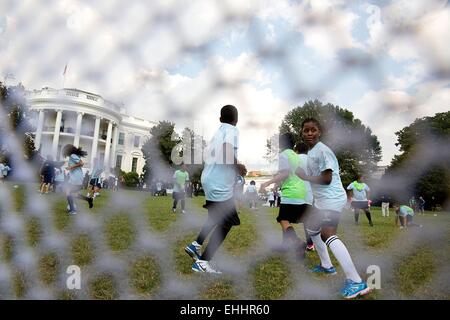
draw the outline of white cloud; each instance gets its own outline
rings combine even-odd
[[[219,125],[219,112],[221,107],[227,104],[234,104],[239,110],[240,114],[238,126],[241,133],[241,154],[243,161],[252,164],[264,163],[265,144],[266,139],[277,130],[282,118],[289,108],[287,103],[277,98],[270,88],[261,89],[253,80],[258,79],[265,82],[261,67],[255,56],[247,53],[243,53],[235,59],[228,61],[221,58],[212,59],[206,68],[194,78],[149,71],[142,72],[141,80],[145,79],[145,89],[138,92],[135,102],[130,104],[132,113],[139,113],[141,117],[151,118],[168,119],[176,122],[177,126],[180,131],[185,125],[193,128],[195,120],[202,124],[206,139],[210,138]],[[218,74],[223,81],[220,86],[215,86]],[[151,106],[143,109],[142,105]]]
[[[446,6],[446,1],[440,0],[423,1],[419,0],[402,0],[392,2],[390,5],[380,8],[379,16],[374,12],[367,23],[368,29],[370,35],[366,43],[368,49],[372,54],[376,55],[383,51],[387,52],[391,58],[398,62],[420,60],[436,71],[450,72],[450,41],[448,41],[448,30],[450,30],[450,8]]]
[[[339,49],[357,48],[361,46],[353,37],[352,32],[358,16],[347,7],[345,1],[304,1],[300,3],[283,0],[246,1],[232,0],[213,2],[205,0],[189,1],[112,1],[94,2],[66,0],[41,2],[31,1],[10,1],[5,10],[0,11],[0,76],[10,72],[30,90],[47,86],[61,88],[63,80],[62,74],[65,64],[69,62],[65,85],[98,93],[108,99],[125,102],[132,112],[152,120],[170,119],[189,126],[199,115],[206,127],[213,130],[217,127],[219,107],[229,103],[235,104],[241,111],[242,146],[252,163],[263,157],[265,141],[277,128],[290,106],[274,93],[276,78],[293,96],[300,87],[297,81],[288,81],[275,73],[268,75],[255,54],[233,46],[247,34],[252,17],[258,17],[268,24],[267,33],[259,40],[271,43],[275,35],[278,41],[283,34],[276,19],[287,21],[291,29],[303,34],[305,45],[312,49],[325,63],[312,66],[326,79],[335,78],[339,82],[339,75],[332,74],[333,70],[324,70]],[[449,42],[445,40],[449,29],[449,9],[438,6],[443,1],[425,2],[432,4],[423,5],[418,1],[409,2],[405,10],[404,2],[383,8],[380,23],[369,27],[370,37],[366,45],[369,51],[380,48],[399,61],[411,61],[398,76],[388,78],[384,90],[367,92],[357,104],[355,114],[385,137],[382,143],[393,144],[396,126],[407,125],[411,117],[422,113],[429,114],[448,106],[448,89],[441,83],[422,83],[429,75],[431,70],[449,70]],[[204,59],[201,64],[206,66],[193,77],[167,72],[174,66],[181,66],[188,59]],[[222,39],[236,52],[242,51],[237,57],[229,59],[223,56],[211,56],[213,40]],[[415,33],[408,37],[392,38],[390,32],[393,26],[414,26]],[[296,57],[287,63],[296,74],[296,66],[315,60],[308,57],[300,60]],[[336,96],[335,86],[326,87],[327,101]],[[186,45],[191,48],[201,48],[193,58],[184,51]],[[308,87],[315,75],[306,73],[308,78],[303,87]],[[412,84],[416,94],[408,93]],[[318,83],[322,89],[325,83]],[[287,46],[279,49],[289,50]]]
[[[387,88],[398,90],[405,90],[416,85],[424,80],[430,73],[430,71],[425,64],[418,62],[412,62],[405,66],[402,71],[401,75],[397,76],[388,76],[384,85]]]
[[[445,112],[449,110],[450,96],[450,89],[444,81],[439,82],[430,82],[418,85],[417,89],[413,95],[401,90],[393,90],[369,91],[351,108],[355,115],[371,128],[375,135],[377,135],[383,148],[383,155],[382,164],[389,164],[394,155],[398,153],[398,148],[395,146],[396,140],[395,132],[410,124],[417,118],[428,116],[432,116],[439,112]]]
[[[352,31],[355,22],[359,17],[346,7],[344,1],[315,0],[316,1],[306,1],[299,3],[295,3],[287,1],[264,1],[258,13],[259,17],[265,20],[271,20],[282,19],[288,22],[294,30],[302,34],[304,38],[305,45],[315,50],[317,54],[329,59],[333,58],[339,49],[358,48],[362,46],[352,37]]]

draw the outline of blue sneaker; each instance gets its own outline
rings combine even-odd
[[[325,268],[320,265],[318,265],[316,266],[310,270],[311,272],[318,273],[322,273],[329,274],[333,275],[336,274],[336,270],[333,266],[329,268]]]
[[[201,246],[195,241],[185,247],[185,251],[191,258],[195,260],[199,260],[201,256]]]
[[[345,282],[344,286],[341,290],[341,294],[342,294],[344,298],[349,299],[355,298],[358,296],[368,294],[371,290],[367,285],[367,283],[363,281],[359,283],[353,281],[349,279],[348,278]]]

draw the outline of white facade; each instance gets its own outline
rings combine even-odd
[[[94,158],[99,157],[106,171],[117,166],[126,172],[134,171],[141,175],[145,161],[141,149],[146,140],[150,137],[149,131],[156,123],[127,115],[124,108],[104,99],[98,95],[75,89],[64,89],[58,90],[46,87],[42,89],[27,92],[27,100],[31,110],[36,112],[36,119],[35,146],[45,158],[48,154],[57,160],[62,160],[61,150],[67,144],[72,144],[88,152],[85,162],[85,168],[91,168]]]

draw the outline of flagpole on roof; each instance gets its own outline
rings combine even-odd
[[[63,74],[63,84],[62,88],[64,89],[65,85],[66,76],[68,64],[68,62],[67,62],[64,69]]]

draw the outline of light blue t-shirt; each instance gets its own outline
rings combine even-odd
[[[364,182],[363,184],[362,182],[363,188],[362,190],[358,190],[354,184],[354,182],[352,182],[347,188],[347,190],[352,190],[353,194],[353,201],[367,201],[367,192],[371,191],[370,190],[370,189]]]
[[[5,177],[7,176],[9,171],[11,170],[9,166],[7,165],[0,164],[0,174]]]
[[[96,179],[100,178],[100,176],[103,171],[103,169],[101,165],[94,165],[91,177],[91,179]]]
[[[319,209],[324,210],[342,211],[346,204],[347,200],[347,196],[341,181],[339,174],[339,165],[336,157],[331,149],[321,142],[318,142],[312,149],[308,151],[307,168],[307,174],[311,176],[319,176],[324,171],[329,169],[332,170],[332,182],[328,185],[323,185],[312,183],[311,184],[314,200],[314,206]]]
[[[55,175],[54,180],[58,182],[64,182],[65,179],[64,172],[65,171],[58,169],[55,170]]]
[[[414,210],[411,208],[407,206],[403,205],[401,207],[400,205],[399,215],[403,217],[406,217],[407,215],[414,216]]]
[[[83,184],[83,172],[81,167],[77,167],[69,172],[69,184],[78,186]],[[68,163],[69,167],[79,163],[81,159],[78,155],[74,154],[73,154],[69,157],[69,161]]]
[[[232,198],[234,194],[234,188],[237,174],[235,166],[233,165],[234,157],[237,158],[238,144],[238,129],[230,124],[222,123],[205,150],[205,166],[201,178],[202,185],[205,192],[205,196],[206,200],[218,202],[226,201]],[[230,144],[233,148],[235,154],[225,155],[225,160],[224,162],[223,147],[225,143]]]

